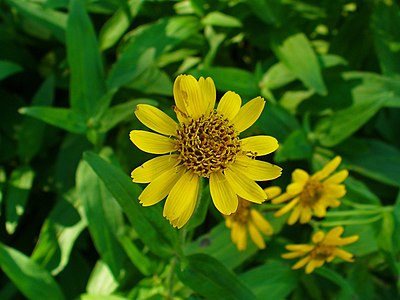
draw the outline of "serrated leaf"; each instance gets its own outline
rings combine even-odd
[[[94,29],[81,1],[77,0],[70,1],[70,12],[67,27],[67,56],[71,74],[70,83],[70,104],[73,111],[86,119],[92,116],[96,115],[101,105],[101,99],[106,93],[105,77],[99,49]]]
[[[105,161],[96,154],[91,152],[84,152],[84,158],[89,164],[106,186],[110,192],[118,202],[131,223],[137,232],[142,241],[157,255],[162,257],[169,256],[175,251],[178,240],[177,231],[163,217],[159,206],[146,207],[142,207],[137,199],[141,191],[137,184],[132,183],[128,176],[124,174],[121,170]]]
[[[183,270],[177,274],[179,279],[186,285],[207,299],[227,299],[231,300],[236,299],[257,299],[254,295],[240,280],[237,276],[225,267],[216,259],[204,254],[195,254],[185,258]]]
[[[68,131],[72,133],[81,134],[85,133],[86,129],[86,125],[84,120],[81,115],[78,114],[71,109],[50,107],[34,106],[32,107],[24,107],[19,110],[20,114],[25,114],[36,118],[49,124],[63,129]]]
[[[311,46],[310,42],[304,33],[296,33],[288,36],[282,32],[276,32],[272,37],[272,48],[281,62],[285,64],[287,68],[301,80],[305,86],[313,90],[317,93],[323,95],[327,95],[327,90],[322,75],[320,66],[316,55]]]
[[[3,271],[24,295],[29,299],[37,300],[46,299],[65,299],[63,294],[59,286],[52,276],[48,272],[22,253],[1,243],[0,244],[0,266]]]

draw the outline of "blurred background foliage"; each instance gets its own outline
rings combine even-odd
[[[398,299],[400,294],[400,141],[398,134],[400,123],[400,13],[398,1],[388,0],[270,0],[168,1],[146,0],[0,0],[0,7],[0,268],[0,299],[204,299]],[[267,240],[267,249],[259,251],[251,243],[246,251],[238,252],[230,239],[230,234],[205,191],[200,206],[185,230],[178,232],[161,216],[162,204],[143,209],[136,199],[144,186],[130,182],[129,172],[150,157],[133,146],[128,137],[130,129],[143,127],[132,114],[137,103],[154,104],[173,116],[172,84],[176,76],[182,73],[213,77],[220,97],[227,89],[240,93],[244,102],[259,95],[268,100],[262,116],[247,134],[267,134],[276,137],[281,145],[276,154],[266,159],[284,167],[283,175],[273,183],[284,187],[290,180],[291,171],[299,167],[312,172],[319,169],[335,154],[343,157],[342,167],[351,171],[345,185],[348,191],[341,206],[330,211],[327,217],[310,225],[284,226],[285,218],[273,218],[273,206],[265,206],[265,215],[275,228],[275,235]],[[358,234],[361,240],[346,248],[357,256],[355,263],[333,263],[309,275],[290,269],[292,262],[281,259],[285,244],[308,242],[314,226],[327,230],[334,225],[345,225],[345,235]]]

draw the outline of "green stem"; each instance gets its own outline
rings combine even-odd
[[[167,279],[166,278],[167,288],[167,292],[166,299],[170,300],[174,299],[174,286],[175,272],[176,266],[178,259],[175,255],[172,259],[170,266],[170,268]]]
[[[382,215],[380,213],[379,215],[372,217],[373,218],[354,220],[350,220],[330,221],[326,221],[320,222],[320,225],[324,227],[332,227],[346,225],[356,225],[367,224],[375,222],[381,219],[382,217]]]

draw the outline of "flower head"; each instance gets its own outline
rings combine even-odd
[[[324,217],[328,207],[336,207],[340,205],[338,198],[342,197],[346,194],[345,186],[341,183],[348,177],[348,170],[342,170],[332,175],[331,174],[337,169],[342,159],[338,156],[332,160],[321,170],[311,176],[305,171],[301,169],[296,169],[292,174],[292,183],[287,188],[285,193],[272,200],[273,205],[285,202],[290,202],[276,212],[274,216],[281,216],[292,210],[292,212],[288,220],[288,224],[292,225],[299,220],[302,223],[308,223],[314,214],[318,217]]]
[[[301,244],[287,245],[286,249],[293,252],[282,254],[282,257],[286,259],[290,259],[302,257],[291,269],[299,269],[305,266],[305,271],[307,274],[312,273],[314,269],[322,266],[326,262],[331,262],[336,256],[348,262],[353,262],[353,255],[337,246],[347,245],[355,242],[360,238],[356,235],[343,238],[341,236],[344,230],[342,226],[337,226],[329,231],[326,235],[322,230],[315,233],[312,238],[313,245],[307,244]]]
[[[224,94],[215,110],[216,96],[215,86],[211,78],[197,80],[191,75],[179,75],[174,84],[175,111],[178,123],[162,111],[150,105],[138,104],[135,114],[141,122],[156,133],[133,129],[130,134],[131,141],[140,149],[148,153],[165,155],[151,159],[131,172],[131,177],[135,183],[149,183],[138,198],[144,207],[158,203],[167,196],[163,214],[174,227],[181,228],[189,220],[196,206],[198,195],[200,177],[209,178],[210,190],[214,205],[222,214],[229,215],[237,210],[239,197],[255,203],[262,203],[267,197],[265,193],[255,181],[273,180],[281,175],[281,168],[263,161],[253,159],[257,156],[269,154],[278,148],[278,140],[269,136],[257,136],[240,139],[239,135],[256,121],[264,108],[265,101],[259,96],[241,107],[241,97],[230,90]]]
[[[269,222],[262,216],[260,212],[253,208],[251,203],[239,197],[239,201],[237,211],[229,216],[225,216],[225,223],[227,227],[231,229],[231,238],[233,242],[241,252],[247,248],[247,234],[249,233],[252,240],[260,250],[266,247],[262,234],[269,236],[273,234],[273,229]],[[280,193],[280,188],[274,187],[266,190],[267,196],[272,196]]]

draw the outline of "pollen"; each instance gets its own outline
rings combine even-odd
[[[337,247],[333,245],[317,244],[310,254],[312,259],[320,260],[324,260],[333,255],[334,251],[336,248]]]
[[[324,189],[322,183],[316,180],[315,180],[310,179],[305,185],[300,195],[300,203],[304,206],[312,207],[313,206],[318,202],[321,197],[322,194]]]
[[[237,155],[241,149],[238,135],[233,126],[223,115],[215,111],[215,110],[206,115],[202,115],[199,119],[192,120],[187,123],[181,123],[177,132],[177,150],[179,154],[179,161],[189,170],[200,176],[209,177],[211,173],[221,171],[227,168],[230,164],[234,163]]]

